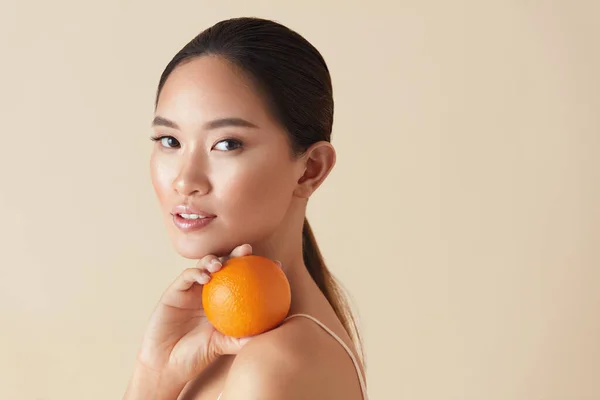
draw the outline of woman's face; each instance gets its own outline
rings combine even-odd
[[[155,142],[151,158],[151,178],[173,243],[177,251],[186,258],[198,259],[208,254],[225,255],[235,246],[245,243],[259,243],[273,235],[284,221],[290,209],[296,188],[303,172],[300,158],[293,158],[285,131],[275,122],[249,80],[238,70],[221,58],[213,56],[204,56],[179,66],[171,73],[160,94],[153,125],[154,136],[160,139]]]

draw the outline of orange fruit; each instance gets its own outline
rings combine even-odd
[[[260,334],[278,326],[285,318],[289,311],[291,303],[291,292],[288,280],[278,264],[265,257],[252,255],[242,257],[238,257],[227,260],[219,271],[213,274],[211,280],[203,286],[202,300],[204,309],[207,317],[216,330],[225,335],[238,338]]]

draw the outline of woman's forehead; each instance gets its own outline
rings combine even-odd
[[[263,100],[253,87],[252,82],[248,79],[236,68],[221,57],[211,56],[203,56],[181,65],[174,69],[162,88],[158,101],[156,114],[174,120],[178,123],[203,124],[210,120],[222,118],[243,118],[257,124],[263,123],[270,118]]]

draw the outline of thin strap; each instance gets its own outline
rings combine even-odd
[[[297,314],[293,314],[288,316],[285,320],[288,320],[295,317],[304,317],[310,319],[318,325],[333,337],[346,351],[350,357],[353,363],[358,376],[363,398],[363,399],[367,400],[368,399],[365,381],[361,372],[359,364],[354,354],[344,341],[336,334],[324,324],[313,316],[306,314],[299,313]]]

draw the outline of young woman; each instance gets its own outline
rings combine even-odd
[[[141,346],[134,371],[125,395],[126,400],[173,399],[247,400],[252,399],[366,399],[367,395],[360,353],[360,339],[348,304],[325,265],[305,216],[308,199],[327,177],[335,163],[335,151],[330,142],[333,119],[332,85],[328,69],[320,53],[300,35],[276,22],[254,18],[237,18],[220,22],[199,34],[176,55],[163,72],[158,87],[153,125],[155,146],[151,158],[151,177],[173,245],[183,257],[199,260],[196,267],[185,270],[165,291],[152,316]],[[214,329],[203,312],[201,297],[202,287],[229,257],[243,256],[255,254],[279,261],[290,283],[292,296],[291,312],[281,326],[254,337],[238,339],[222,335]]]

